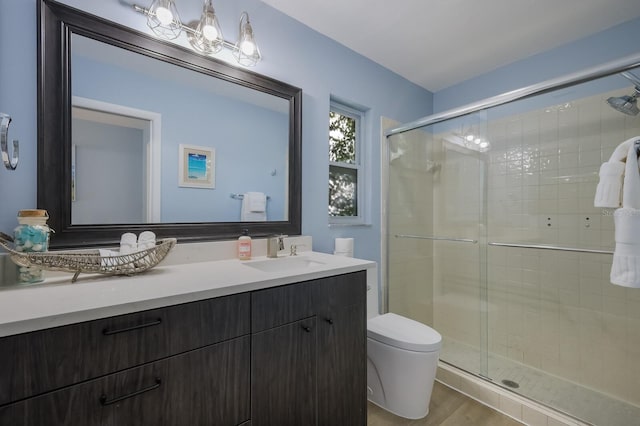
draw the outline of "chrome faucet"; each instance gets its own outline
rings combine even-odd
[[[287,235],[277,235],[268,237],[267,242],[267,258],[278,258],[278,251],[284,250],[284,239]]]

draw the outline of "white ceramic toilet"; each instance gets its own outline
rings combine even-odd
[[[374,316],[377,312],[377,295],[368,295],[368,302],[376,304],[368,307],[367,334],[367,373],[368,399],[375,404],[396,415],[410,419],[424,418],[429,412],[429,404],[435,378],[439,353],[442,343],[442,336],[431,328],[419,322],[391,313]],[[368,293],[377,293],[376,286],[371,286]]]

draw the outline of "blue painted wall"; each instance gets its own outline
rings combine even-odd
[[[313,235],[315,251],[333,252],[334,237],[350,236],[356,239],[355,256],[380,261],[380,117],[385,116],[404,123],[432,113],[432,94],[373,62],[325,37],[257,0],[216,0],[216,8],[225,38],[235,40],[239,15],[245,9],[249,13],[264,60],[253,70],[303,89],[303,234]],[[37,33],[36,0],[0,0],[0,75],[0,111],[9,113],[15,118],[9,135],[21,139],[21,165],[13,174],[0,169],[0,229],[6,232],[13,228],[17,210],[34,207],[36,202],[36,41]],[[331,95],[368,108],[367,130],[372,174],[371,226],[329,228],[327,214],[328,186],[328,110]],[[144,17],[117,0],[64,0],[66,4],[148,33]],[[198,19],[202,2],[183,0],[178,3],[182,20]]]
[[[441,112],[513,90],[578,71],[640,52],[639,36],[640,32],[640,19],[635,19],[618,25],[591,36],[582,39],[513,63],[439,91],[434,94],[434,113]],[[631,86],[621,77],[618,84]]]

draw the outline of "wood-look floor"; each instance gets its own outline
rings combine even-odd
[[[521,426],[521,423],[478,402],[435,381],[430,406],[430,412],[425,418],[418,420],[409,420],[394,415],[369,402],[368,407],[368,426],[434,426],[438,425],[453,426]]]

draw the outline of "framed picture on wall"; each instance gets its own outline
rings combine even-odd
[[[205,188],[210,189],[215,188],[215,149],[210,147],[181,144],[179,146],[179,187]]]

